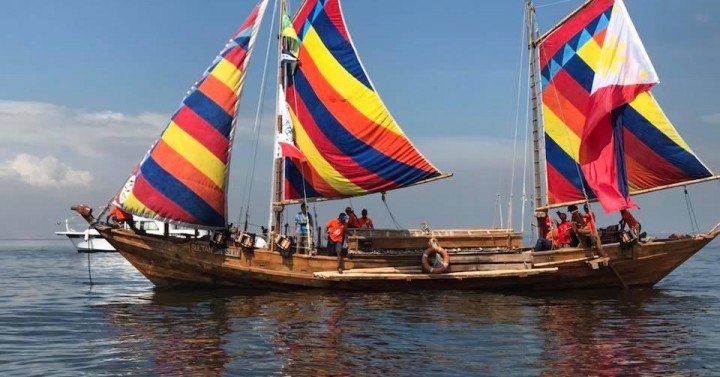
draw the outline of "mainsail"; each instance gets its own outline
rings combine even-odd
[[[588,184],[580,164],[581,141],[591,106],[591,96],[596,74],[603,66],[603,50],[613,43],[606,42],[608,30],[612,17],[621,17],[622,0],[599,0],[589,2],[580,10],[538,41],[539,59],[542,78],[542,112],[545,137],[547,190],[547,203],[552,206],[585,200],[584,192],[592,200],[597,196]],[[616,153],[619,191],[628,190],[630,194],[654,190],[673,185],[691,182],[714,176],[709,169],[698,159],[667,118],[649,91],[643,91],[629,103],[614,109],[613,119],[619,120],[615,130],[618,141]]]
[[[248,18],[236,32],[200,78],[191,88],[160,137],[146,155],[115,199],[115,204],[127,211],[140,216],[207,227],[226,227],[226,198],[228,166],[235,124],[235,113],[244,82],[245,74],[259,25],[268,1],[263,0],[254,9]]]
[[[297,66],[287,81],[286,96],[292,119],[296,143],[306,160],[285,158],[284,200],[290,200],[302,198],[329,199],[355,196],[391,190],[425,182],[443,176],[411,143],[385,107],[361,64],[348,32],[338,0],[306,0],[292,21],[300,42]]]

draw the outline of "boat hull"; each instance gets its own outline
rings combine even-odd
[[[106,240],[96,232],[89,233],[72,231],[66,231],[62,232],[55,232],[56,235],[64,235],[70,240],[78,252],[86,253],[105,252],[116,252],[115,248]]]
[[[129,262],[158,287],[199,286],[228,286],[257,289],[289,289],[305,287],[344,290],[391,291],[424,290],[557,290],[598,288],[651,287],[674,270],[712,240],[717,234],[702,235],[689,238],[638,243],[628,247],[617,244],[603,246],[608,260],[589,255],[586,249],[563,249],[549,252],[483,251],[452,254],[449,273],[431,274],[421,272],[421,254],[390,255],[358,253],[347,257],[343,273],[336,272],[337,262],[336,257],[299,255],[284,257],[277,252],[260,249],[245,251],[235,246],[217,246],[206,240],[165,237],[101,227],[100,232]]]

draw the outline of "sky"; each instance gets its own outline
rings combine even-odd
[[[114,195],[166,125],[183,96],[255,5],[250,0],[172,1],[9,0],[0,4],[0,212],[0,239],[53,238],[65,218],[79,223],[68,207],[82,202],[100,208]],[[417,228],[425,221],[432,228],[468,228],[497,226],[508,225],[508,203],[513,202],[512,227],[529,232],[531,205],[521,203],[523,180],[528,196],[532,191],[531,165],[523,172],[525,149],[525,93],[524,0],[485,1],[343,0],[343,8],[351,37],[377,90],[397,122],[420,151],[442,171],[455,173],[452,178],[387,193],[387,209],[378,195],[328,202],[311,206],[322,224],[351,204],[357,211],[367,207],[377,227],[394,228],[393,217],[402,227]],[[720,48],[720,2],[713,0],[626,0],[626,4],[661,81],[652,92],[684,139],[713,172],[720,172]],[[259,34],[241,102],[229,191],[229,218],[233,222],[248,205],[251,226],[267,224],[269,206],[275,85],[270,79],[261,101],[262,76],[270,30],[271,7]],[[657,234],[692,231],[683,190],[679,188],[635,197],[641,209],[635,212],[644,229]],[[707,230],[720,221],[720,185],[717,181],[687,187],[701,230]],[[537,0],[538,29],[545,31],[581,4],[582,0]],[[262,102],[257,162],[250,180],[255,117],[258,104]],[[599,215],[601,225],[617,222],[617,215]]]

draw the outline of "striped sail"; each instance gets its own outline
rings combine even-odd
[[[584,200],[583,185],[589,199],[595,199],[595,194],[588,186],[579,164],[580,143],[586,119],[590,95],[604,42],[608,24],[613,14],[614,0],[598,0],[591,2],[546,37],[538,45],[542,84],[542,111],[545,136],[547,191],[547,204],[555,205]],[[645,91],[627,105],[616,109],[623,120],[622,127],[623,147],[621,151],[625,166],[627,184],[630,194],[710,177],[714,174],[698,159],[667,118],[652,95]]]
[[[196,83],[191,88],[160,137],[146,155],[115,199],[114,204],[131,213],[145,217],[205,227],[226,227],[226,196],[228,167],[235,124],[235,111],[242,89],[247,66],[257,31],[268,0],[263,0],[255,8]]]
[[[285,158],[284,199],[289,200],[304,198],[329,199],[355,196],[396,189],[424,182],[442,175],[412,144],[390,114],[377,93],[362,65],[349,35],[338,0],[306,0],[292,21],[300,42],[297,67],[288,79],[286,96],[294,129],[294,140],[306,160]]]

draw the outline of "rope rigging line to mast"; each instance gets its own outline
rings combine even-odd
[[[390,209],[387,203],[386,198],[385,192],[381,192],[381,199],[387,210],[390,217],[397,229],[403,229],[399,223],[397,222]]]
[[[260,124],[262,120],[262,112],[265,102],[264,95],[267,82],[267,73],[269,64],[270,54],[272,43],[273,30],[272,21],[269,30],[264,66],[261,81],[261,87],[257,105],[253,129],[254,139],[251,162],[249,164],[249,175],[246,180],[246,186],[245,191],[246,195],[245,208],[245,228],[247,228],[249,217],[250,201],[251,201],[254,177],[257,158],[258,147],[260,135]],[[273,2],[273,11],[271,20],[274,20],[277,10],[277,0]],[[241,212],[240,217],[243,217]]]
[[[689,193],[686,186],[683,186],[685,201],[688,212],[691,228],[693,232],[699,232],[699,226]]]
[[[512,228],[512,211],[514,196],[514,188],[516,167],[517,145],[518,134],[519,126],[520,112],[522,73],[522,63],[524,59],[524,52],[526,48],[524,44],[525,38],[526,16],[528,16],[528,12],[526,8],[521,25],[522,26],[521,31],[520,55],[518,61],[519,62],[517,72],[518,79],[517,86],[517,90],[515,122],[515,127],[513,141],[512,166],[511,171],[510,190],[508,202],[507,228]]]

